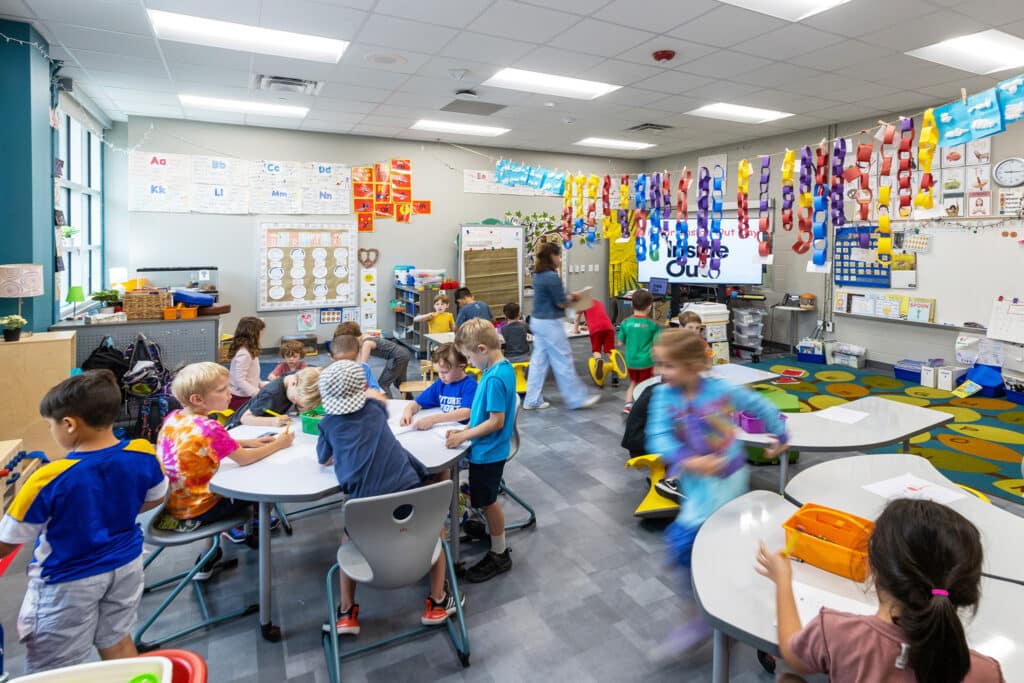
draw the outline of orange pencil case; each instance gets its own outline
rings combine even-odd
[[[809,503],[802,506],[782,525],[785,532],[787,553],[792,557],[834,574],[860,582],[866,579],[868,572],[867,552],[869,539],[875,525],[872,521],[838,510]]]

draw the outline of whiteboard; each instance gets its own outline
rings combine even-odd
[[[960,228],[946,228],[927,223],[894,223],[894,229],[910,229],[917,227],[930,236],[929,251],[917,255],[917,287],[910,289],[890,290],[895,294],[936,299],[935,322],[961,325],[967,321],[989,326],[993,300],[999,296],[1024,298],[1024,283],[1019,274],[1024,254],[1024,245],[1018,244],[1016,239],[1002,236],[1003,229],[1021,231],[1022,226],[991,229],[979,224],[978,233]],[[843,285],[842,291],[879,294],[889,290],[883,290]]]

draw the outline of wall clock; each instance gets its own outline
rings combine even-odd
[[[1017,158],[1011,157],[999,162],[994,168],[993,173],[993,177],[996,183],[1004,187],[1016,187],[1024,185],[1024,158]]]

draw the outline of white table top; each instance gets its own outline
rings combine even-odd
[[[779,310],[795,312],[815,312],[817,308],[804,308],[799,306],[783,305],[778,305],[773,307],[775,310]]]
[[[728,363],[730,364],[713,365],[708,375],[735,385],[746,385],[769,381],[777,377],[777,374],[751,367],[747,365]]]
[[[985,502],[957,487],[924,458],[908,454],[862,454],[857,456],[826,461],[809,468],[794,476],[785,489],[787,496],[801,504],[812,502],[847,511],[868,519],[878,518],[888,500],[862,487],[906,474],[910,474],[963,496],[946,504],[975,524],[981,532],[985,557],[984,572],[994,577],[1024,583],[1024,546],[1020,541],[1024,536],[1024,518]]]
[[[798,508],[776,494],[765,491],[753,491],[723,506],[706,521],[697,535],[693,552],[693,582],[698,601],[713,627],[730,636],[766,652],[778,655],[775,597],[773,584],[754,570],[759,541],[763,539],[772,551],[785,545],[781,525]],[[985,577],[982,581],[982,600],[973,621],[965,622],[969,642],[975,650],[999,659],[1006,681],[1024,682],[1024,643],[1020,638],[1020,616],[1024,607],[1024,586]],[[871,605],[873,594],[862,584],[825,572],[807,564],[793,563],[793,577],[795,581],[850,601]]]
[[[888,446],[952,421],[953,415],[877,397],[869,396],[852,402],[815,412],[787,414],[787,427],[790,449],[825,452],[860,451]],[[829,418],[843,411],[855,411],[867,414],[854,424]],[[764,444],[769,438],[764,434],[748,434],[739,430],[738,438],[747,443]]]
[[[224,459],[210,483],[211,492],[248,501],[267,502],[289,502],[317,500],[340,490],[333,466],[318,465],[316,454],[316,436],[303,433],[298,419],[293,419],[291,428],[297,432],[293,445],[258,462],[244,467],[229,459]],[[450,466],[468,446],[448,450],[434,431],[404,433],[398,436],[399,442],[422,463],[429,472],[438,472]],[[236,439],[252,439],[264,434],[281,432],[283,428],[240,426],[230,431]],[[388,401],[389,420],[393,422],[393,428],[397,428],[398,420],[408,401]],[[421,411],[420,416],[429,415],[437,411]]]

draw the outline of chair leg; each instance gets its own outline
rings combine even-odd
[[[278,517],[286,534],[290,536],[293,534],[293,528],[287,515],[279,503],[275,504],[275,510]]]
[[[330,683],[341,683],[339,643],[336,630],[332,627],[322,638]],[[335,602],[333,589],[335,576],[340,572],[340,566],[335,562],[328,572],[326,580],[327,608],[327,625],[333,624],[336,619]]]
[[[216,536],[210,549],[206,551],[189,571],[153,585],[150,589],[166,584],[174,579],[181,578],[170,593],[150,616],[146,619],[135,633],[134,641],[140,652],[154,649],[170,641],[204,628],[210,627],[220,623],[257,612],[259,605],[250,605],[243,609],[221,616],[211,618],[202,586],[193,580],[194,576],[205,563],[215,555],[220,546],[220,538]],[[143,641],[143,635],[155,622],[189,584],[193,586],[203,619],[199,623],[152,641]]]
[[[504,479],[502,479],[499,490],[507,495],[521,507],[529,513],[529,517],[525,520],[506,524],[505,531],[524,529],[535,525],[536,521],[536,514],[534,509],[523,499],[507,487]]]
[[[461,597],[450,548],[447,541],[442,540],[442,544],[445,554],[449,587],[455,601],[456,609],[455,620],[458,626],[458,631],[450,616],[446,623],[448,633],[460,661],[464,667],[469,667],[470,649],[470,644],[461,601]]]

